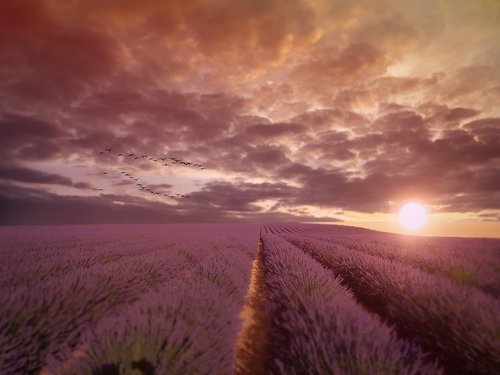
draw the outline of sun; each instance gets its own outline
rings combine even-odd
[[[425,208],[421,204],[415,203],[406,203],[401,209],[399,215],[399,220],[402,226],[407,229],[412,230],[417,230],[422,228],[426,224],[427,220],[427,213]]]

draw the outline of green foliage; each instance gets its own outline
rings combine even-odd
[[[454,281],[465,284],[473,286],[477,286],[478,282],[476,275],[470,270],[463,268],[457,268],[450,270],[447,274],[448,277]]]

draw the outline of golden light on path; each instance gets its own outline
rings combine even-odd
[[[415,203],[406,203],[401,209],[399,215],[399,220],[402,226],[407,229],[412,230],[417,230],[422,228],[426,224],[427,220],[427,213],[425,209],[421,204]]]

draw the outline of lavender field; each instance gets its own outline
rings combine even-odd
[[[500,240],[488,239],[412,237],[343,226],[285,224],[205,224],[0,227],[0,374],[180,374],[500,374]]]

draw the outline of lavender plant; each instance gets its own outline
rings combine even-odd
[[[76,348],[82,332],[105,317],[112,316],[124,305],[134,302],[145,292],[158,290],[162,285],[178,278],[213,252],[213,246],[229,235],[223,231],[214,233],[213,227],[200,227],[194,234],[189,226],[178,227],[131,228],[126,234],[111,226],[110,237],[124,235],[112,247],[91,249],[87,246],[87,251],[80,252],[78,245],[67,239],[73,236],[83,240],[87,236],[93,245],[105,242],[107,233],[98,227],[95,232],[86,228],[76,227],[60,235],[58,243],[56,234],[50,227],[51,244],[57,244],[54,255],[51,248],[30,243],[33,248],[13,250],[3,248],[2,252],[7,253],[11,268],[5,267],[4,279],[10,282],[0,284],[0,368],[1,374],[38,373],[46,363],[48,357],[57,358],[64,362],[65,354]],[[35,253],[46,254],[48,258],[38,257],[32,264],[18,261],[35,249]],[[23,275],[37,269],[37,265],[41,269],[50,269],[49,273],[39,273],[29,283]],[[64,244],[74,244],[63,252]],[[153,235],[143,240],[142,234]],[[43,234],[43,230],[36,229],[40,232],[35,238]],[[237,237],[239,233],[230,232]]]
[[[437,354],[451,374],[496,374],[500,366],[500,347],[499,343],[500,321],[500,301],[474,288],[454,283],[449,280],[394,261],[379,258],[362,252],[297,235],[282,235],[282,237],[299,247],[343,278],[345,285],[350,287],[362,302],[396,325],[405,336],[414,338],[422,347]]]
[[[417,267],[428,272],[439,274],[459,283],[474,286],[498,298],[500,294],[500,240],[492,239],[423,238],[406,236],[384,233],[367,233],[363,235],[341,234],[334,232],[323,231],[314,233],[302,233],[303,236],[341,245],[347,248],[364,251],[369,254],[397,261]]]
[[[269,315],[271,319],[270,343],[271,359],[269,366],[270,372],[274,374],[437,374],[442,373],[435,363],[428,361],[419,347],[412,343],[398,339],[394,331],[356,303],[350,292],[340,285],[340,281],[318,263],[291,244],[272,234],[267,234],[263,237],[265,276],[269,289]]]
[[[141,366],[154,374],[222,374],[231,373],[233,364],[235,341],[241,323],[238,315],[245,301],[245,295],[250,276],[250,267],[253,255],[248,247],[240,251],[220,242],[218,252],[199,264],[193,271],[173,284],[163,287],[156,293],[149,293],[118,315],[103,320],[93,329],[88,330],[84,336],[81,345],[85,354],[79,358],[75,358],[65,366],[59,366],[55,372],[65,374],[97,373],[103,369],[113,367],[120,373],[130,373]]]

